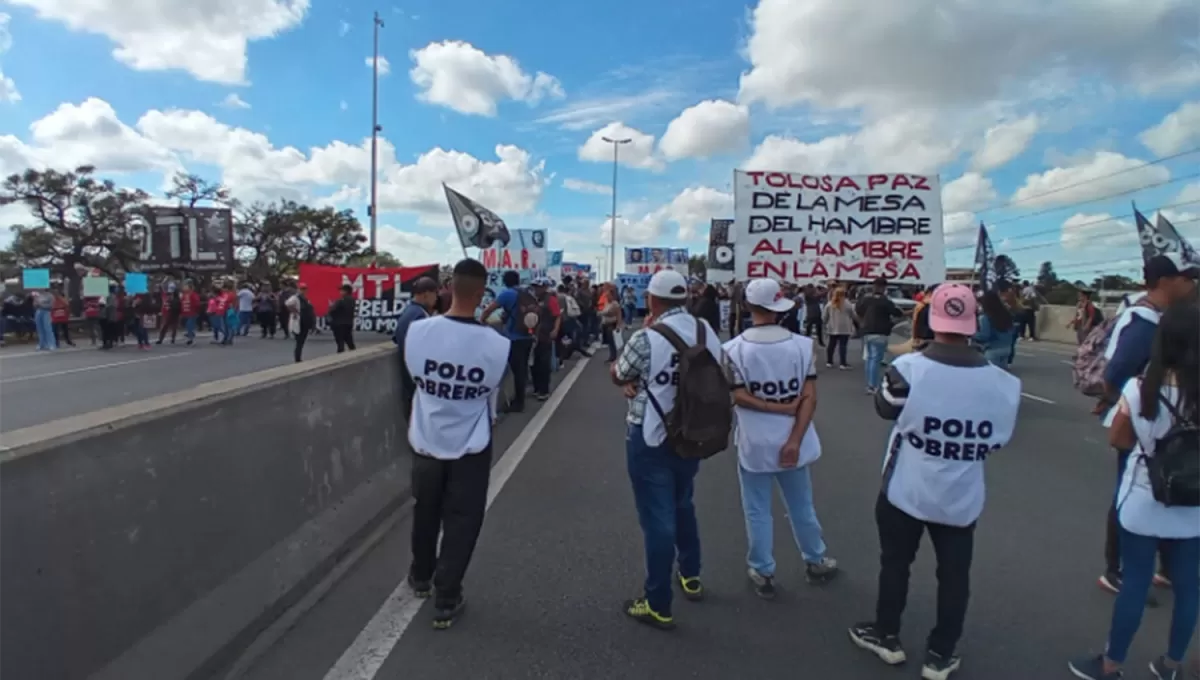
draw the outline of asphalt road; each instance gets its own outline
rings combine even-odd
[[[181,339],[174,345],[167,343],[147,351],[138,350],[135,344],[128,344],[109,351],[101,351],[86,343],[52,352],[39,352],[31,345],[11,346],[0,351],[0,434],[69,416],[171,393],[203,383],[262,370],[291,362],[294,342],[278,336],[274,339],[262,339],[253,331],[249,337],[235,339],[233,346],[211,345],[211,336],[201,335],[194,346],[187,347]],[[309,338],[305,346],[304,357],[313,358],[335,352],[331,334],[326,332]],[[359,333],[356,339],[361,343],[388,341],[387,335]]]
[[[830,549],[845,569],[840,580],[821,588],[804,584],[801,561],[777,506],[776,551],[781,598],[771,603],[757,599],[746,584],[744,560],[746,545],[732,450],[704,464],[696,491],[708,599],[702,603],[677,602],[677,631],[659,632],[631,622],[621,613],[621,600],[638,594],[643,573],[642,548],[624,463],[624,401],[607,379],[604,363],[592,359],[558,405],[551,401],[552,415],[491,506],[467,581],[468,612],[452,630],[438,633],[429,626],[430,606],[413,605],[399,586],[409,565],[408,520],[403,520],[311,610],[253,665],[245,676],[254,680],[397,680],[441,678],[501,679],[818,678],[857,680],[918,676],[917,664],[893,671],[849,643],[845,627],[873,615],[879,551],[872,512],[888,425],[874,415],[860,372],[821,371],[817,420],[825,455],[814,467],[816,503]],[[1094,585],[1102,566],[1103,523],[1114,482],[1114,460],[1085,400],[1070,388],[1069,347],[1025,344],[1014,369],[1026,391],[1015,441],[988,462],[988,505],[977,531],[972,600],[961,651],[964,680],[1067,678],[1066,659],[1103,647],[1113,598]],[[902,639],[917,658],[935,615],[934,565],[928,541],[915,567]],[[1132,677],[1144,677],[1145,664],[1164,649],[1169,607],[1148,611],[1130,657]],[[497,451],[505,449],[531,413],[498,435]]]

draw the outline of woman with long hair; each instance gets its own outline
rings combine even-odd
[[[1089,656],[1069,663],[1073,674],[1086,680],[1114,680],[1120,677],[1128,650],[1140,623],[1155,570],[1155,556],[1161,543],[1174,589],[1174,605],[1166,653],[1151,663],[1150,669],[1159,680],[1175,680],[1182,677],[1180,666],[1196,626],[1200,600],[1200,507],[1187,504],[1166,505],[1157,498],[1149,480],[1149,462],[1155,455],[1174,446],[1190,446],[1187,434],[1173,427],[1200,424],[1200,306],[1192,301],[1173,304],[1160,318],[1149,364],[1143,376],[1126,382],[1109,433],[1109,441],[1116,449],[1132,451],[1118,490],[1116,504],[1120,529],[1119,544],[1124,581],[1115,601],[1107,646],[1104,655]]]
[[[850,366],[847,361],[847,348],[849,339],[854,332],[854,325],[855,321],[853,308],[846,300],[846,292],[844,288],[838,287],[832,291],[829,302],[825,306],[821,313],[822,323],[828,334],[829,340],[826,350],[826,367],[833,367],[835,348],[838,354],[840,370],[849,370]]]
[[[1016,329],[1012,315],[997,292],[987,290],[980,300],[982,312],[979,319],[977,332],[972,341],[982,349],[985,356],[991,363],[1001,368],[1005,368],[1009,366]]]

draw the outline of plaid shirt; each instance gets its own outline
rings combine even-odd
[[[642,424],[648,400],[646,389],[646,377],[650,371],[651,342],[648,336],[649,328],[643,328],[636,331],[627,342],[614,365],[613,372],[617,379],[626,382],[636,381],[638,391],[633,399],[629,400],[627,422],[631,424]],[[685,307],[677,307],[669,310],[656,319],[655,324],[673,316],[687,313]]]

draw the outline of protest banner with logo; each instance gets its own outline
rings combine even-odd
[[[937,177],[911,174],[879,174],[852,176],[810,175],[779,172],[735,171],[735,218],[730,232],[734,243],[735,278],[741,280],[769,277],[784,281],[803,282],[832,280],[869,281],[882,276],[897,283],[932,284],[945,279],[945,267],[940,185]]]
[[[130,221],[140,245],[137,261],[139,269],[144,272],[154,272],[174,269],[182,269],[200,272],[231,272],[234,264],[232,212],[227,208],[155,206],[134,215]]]
[[[299,282],[307,286],[307,294],[318,318],[318,328],[325,328],[325,316],[331,303],[341,296],[341,286],[352,285],[357,304],[355,330],[390,333],[395,331],[397,317],[411,296],[412,283],[423,276],[438,281],[439,269],[438,264],[392,268],[345,267],[304,263],[299,265]]]
[[[545,271],[548,265],[548,255],[545,230],[510,230],[510,242],[506,246],[498,243],[480,251],[480,260],[488,270],[534,270],[537,276],[546,276]]]
[[[710,283],[725,283],[733,280],[735,269],[733,243],[730,237],[730,230],[733,223],[733,219],[711,219],[708,252],[706,263],[706,280]]]
[[[663,269],[674,269],[686,273],[686,269],[689,255],[687,249],[654,247],[638,248],[627,248],[625,250],[625,273],[634,274],[652,274]]]
[[[557,282],[561,282],[563,274],[563,250],[555,250],[548,253],[547,276]]]
[[[636,297],[636,305],[638,309],[642,310],[646,309],[645,293],[652,275],[653,274],[641,274],[617,273],[616,282],[618,292],[623,300],[625,287],[631,287]]]

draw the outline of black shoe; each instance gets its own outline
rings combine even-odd
[[[410,573],[407,578],[407,582],[416,597],[423,599],[430,597],[433,590],[431,582],[427,580],[417,580]]]
[[[686,578],[680,574],[676,574],[676,581],[684,597],[690,601],[694,602],[703,600],[704,596],[704,590],[702,582],[699,577],[694,577]]]
[[[1151,672],[1157,680],[1180,680],[1184,677],[1182,669],[1178,665],[1173,668],[1169,667],[1166,663],[1165,657],[1160,656],[1149,664],[1149,668]]]
[[[658,613],[651,608],[645,598],[638,598],[624,602],[624,610],[627,616],[637,621],[661,630],[671,630],[676,627],[672,616]]]
[[[432,625],[435,630],[444,630],[451,627],[463,612],[466,606],[466,602],[465,597],[460,596],[455,600],[439,600],[435,602],[435,610]]]
[[[873,623],[862,623],[849,628],[848,633],[853,643],[863,649],[871,652],[890,665],[899,665],[908,660],[897,635],[888,635],[881,633]]]
[[[773,582],[773,576],[763,576],[753,568],[748,568],[748,576],[754,588],[755,594],[761,598],[770,600],[775,599],[777,592]]]
[[[943,656],[931,650],[926,650],[921,677],[925,680],[948,680],[951,674],[958,670],[961,664],[961,659],[956,655]]]

